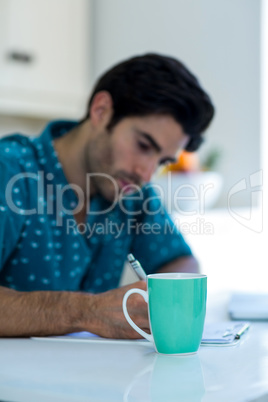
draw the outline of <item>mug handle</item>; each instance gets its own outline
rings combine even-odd
[[[147,333],[137,326],[134,322],[130,317],[127,310],[127,300],[130,295],[136,293],[140,294],[148,305],[148,293],[145,291],[137,288],[133,288],[133,289],[128,290],[125,294],[123,298],[123,302],[122,304],[123,310],[125,317],[128,322],[133,328],[135,330],[143,337],[147,339],[149,341],[153,343],[154,343],[152,335]]]

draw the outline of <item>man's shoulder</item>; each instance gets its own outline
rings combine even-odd
[[[20,171],[24,169],[26,164],[31,160],[34,156],[33,138],[25,135],[19,134],[13,134],[0,138],[0,159],[3,169],[4,165],[8,170],[15,171]]]
[[[2,154],[9,155],[14,155],[24,153],[31,152],[33,148],[33,141],[35,137],[30,137],[26,135],[15,133],[16,134],[11,134],[0,138],[0,151]]]

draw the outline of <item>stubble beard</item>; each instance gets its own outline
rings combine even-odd
[[[101,138],[108,134],[103,132],[103,136],[98,138],[92,143],[87,144],[84,150],[84,161],[85,171],[88,176],[87,179],[87,183],[89,183],[89,193],[91,198],[95,195],[99,194],[109,202],[114,202],[115,199],[118,199],[118,195],[119,191],[118,185],[114,177],[111,173],[111,169],[113,165],[113,159],[111,150],[107,146],[104,140]]]

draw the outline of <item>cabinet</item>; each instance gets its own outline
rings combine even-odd
[[[0,113],[50,118],[59,117],[75,118],[81,117],[85,111],[85,106],[89,96],[90,80],[90,34],[90,4],[89,0],[0,0]]]

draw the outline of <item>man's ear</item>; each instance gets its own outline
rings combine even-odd
[[[106,127],[110,121],[112,117],[113,113],[113,103],[112,98],[109,92],[105,91],[100,91],[94,95],[90,108],[90,119],[91,123],[95,126],[100,126]]]

